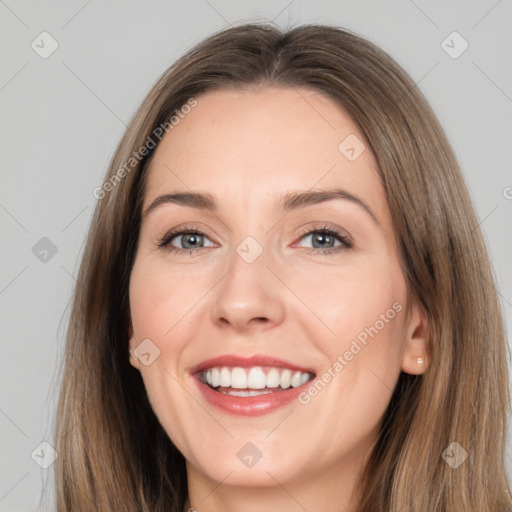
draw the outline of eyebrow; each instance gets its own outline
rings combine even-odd
[[[370,208],[363,200],[351,193],[342,189],[335,188],[326,190],[301,192],[301,191],[288,193],[283,196],[281,206],[283,210],[287,212],[308,206],[338,199],[346,200],[358,205],[362,208],[370,215],[374,222],[379,223],[376,216]],[[175,204],[215,212],[219,208],[213,196],[207,193],[189,192],[176,192],[158,196],[146,209],[143,213],[144,217],[157,208],[165,204]]]

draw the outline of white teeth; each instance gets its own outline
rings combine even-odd
[[[254,389],[262,389],[266,387],[266,378],[265,374],[260,367],[253,367],[249,372],[247,380],[247,387]]]
[[[236,367],[231,370],[231,387],[238,389],[247,389],[247,376],[246,371],[242,368]]]
[[[291,380],[291,386],[293,387],[297,387],[301,385],[301,372],[295,372],[292,377]]]
[[[218,368],[213,368],[212,370],[211,381],[211,385],[214,387],[218,387],[220,383],[220,372]]]
[[[220,384],[218,384],[222,387],[230,387],[231,385],[231,372],[228,368],[224,367],[223,367],[220,372]]]
[[[267,374],[266,379],[266,387],[271,388],[275,388],[279,386],[280,384],[280,379],[279,372],[276,368],[272,368]],[[308,374],[303,374],[306,375]]]
[[[236,367],[232,368],[228,367],[214,367],[202,372],[201,377],[203,381],[213,388],[229,388],[245,391],[234,391],[221,389],[221,391],[236,396],[255,396],[268,393],[273,389],[278,388],[285,390],[291,387],[295,388],[304,384],[315,376],[311,373],[298,371],[294,371],[285,368],[269,367],[258,367],[246,368]]]
[[[222,393],[224,394],[232,396],[246,397],[251,396],[257,396],[267,394],[271,393],[270,392],[269,390],[257,390],[243,391],[239,391],[229,390]]]
[[[290,387],[291,383],[291,374],[292,374],[291,370],[287,369],[286,369],[282,371],[280,380],[280,384],[283,389],[286,389]]]
[[[230,391],[228,394],[226,391],[226,394],[233,396],[245,397],[250,396],[248,391]]]

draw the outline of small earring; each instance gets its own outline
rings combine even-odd
[[[418,366],[422,366],[423,364],[423,358],[419,357],[418,356],[417,361]]]

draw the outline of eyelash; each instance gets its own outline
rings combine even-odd
[[[299,240],[300,241],[309,235],[321,233],[332,236],[342,243],[339,246],[327,249],[313,248],[304,248],[307,254],[324,255],[331,255],[343,250],[349,249],[353,247],[353,243],[349,237],[341,233],[332,227],[324,225],[309,229],[301,233]],[[181,249],[170,245],[170,242],[175,238],[182,235],[191,234],[206,236],[203,232],[193,227],[186,227],[178,230],[169,232],[159,239],[156,244],[158,248],[166,248],[170,254],[183,254],[207,248],[204,247],[193,250],[189,249]]]

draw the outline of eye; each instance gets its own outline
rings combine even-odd
[[[205,239],[209,240],[204,233],[194,228],[185,228],[180,230],[167,233],[163,238],[158,241],[157,246],[161,248],[167,248],[172,253],[186,253],[195,250],[213,246],[213,244],[209,245],[205,245]],[[180,245],[183,247],[178,247],[175,245]]]
[[[300,237],[300,241],[310,240],[312,244],[312,248],[306,248],[308,254],[320,254],[324,255],[336,253],[340,251],[352,248],[352,242],[349,237],[341,233],[335,229],[328,226],[323,226],[308,231]]]
[[[325,255],[336,253],[340,251],[352,248],[353,244],[351,240],[348,236],[329,226],[322,226],[307,231],[301,235],[300,241],[308,240],[312,243],[312,247],[308,248],[304,248],[308,254]],[[167,233],[155,244],[160,248],[166,248],[170,253],[181,254],[191,253],[207,247],[213,247],[214,245],[205,234],[196,228],[185,227],[181,229]],[[205,246],[205,240],[211,242]],[[299,244],[295,243],[294,247]]]

